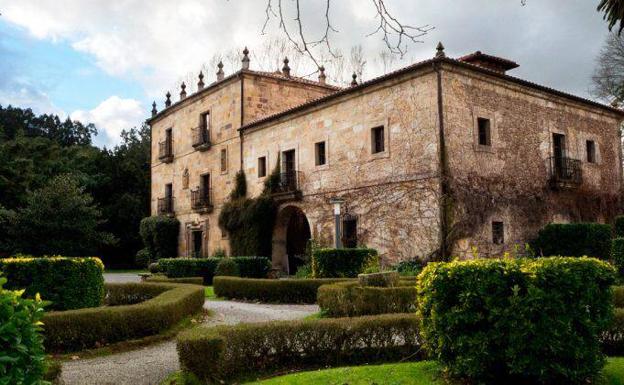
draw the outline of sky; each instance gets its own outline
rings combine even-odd
[[[176,82],[203,68],[207,84],[215,80],[215,57],[230,54],[226,66],[226,75],[238,69],[236,54],[248,45],[252,58],[251,69],[269,65],[258,55],[272,39],[284,37],[276,18],[272,17],[263,33],[267,0],[66,0],[0,0],[0,104],[32,109],[37,113],[52,113],[95,124],[99,131],[94,144],[109,147],[119,143],[121,131],[141,124],[149,115],[153,99],[162,108],[167,89],[177,96]],[[478,50],[516,61],[521,66],[509,74],[590,99],[591,77],[597,56],[608,33],[607,24],[596,10],[598,0],[527,0],[523,7],[520,0],[385,0],[388,10],[403,23],[415,26],[427,25],[433,28],[417,42],[406,45],[407,53],[393,62],[393,69],[432,57],[438,42],[442,40],[448,56],[457,57]],[[333,0],[329,15],[336,32],[330,33],[330,43],[346,57],[353,46],[361,46],[366,62],[363,80],[379,75],[385,71],[378,56],[387,49],[379,34],[371,34],[379,23],[372,0]],[[312,40],[321,36],[324,29],[324,0],[301,0],[304,33]],[[283,0],[288,28],[294,27],[293,0]],[[304,64],[290,62],[295,75],[307,75],[311,64],[295,57]],[[335,60],[319,52],[316,57]]]

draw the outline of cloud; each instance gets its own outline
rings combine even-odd
[[[84,123],[94,123],[99,131],[95,141],[98,145],[111,147],[119,143],[122,130],[131,128],[140,125],[145,118],[146,112],[142,107],[139,101],[132,99],[123,99],[117,96],[111,96],[89,111],[77,110],[70,114],[71,119],[80,121]]]

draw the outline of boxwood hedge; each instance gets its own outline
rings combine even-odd
[[[562,256],[577,257],[588,256],[606,260],[610,259],[611,249],[612,228],[609,224],[590,223],[570,223],[568,224],[549,224],[539,231],[537,238],[531,242],[531,246],[536,253],[541,256]]]
[[[483,260],[428,264],[418,279],[418,300],[422,334],[433,357],[444,365],[450,375],[483,383],[582,384],[590,380],[600,372],[604,362],[600,337],[611,324],[614,307],[611,286],[614,280],[614,268],[607,263],[593,258],[556,258]]]
[[[312,273],[314,278],[340,278],[344,277],[355,278],[358,274],[363,272],[365,268],[368,264],[378,264],[378,255],[376,249],[360,248],[346,248],[338,249],[327,248],[323,249],[314,249],[312,257]]]
[[[159,260],[159,267],[169,278],[196,277],[203,277],[205,285],[210,285],[215,275],[216,267],[223,258],[168,258]],[[238,265],[241,277],[258,278],[265,278],[271,267],[269,259],[265,257],[231,257]]]
[[[385,361],[414,360],[421,359],[417,317],[413,314],[394,314],[366,317],[277,322],[208,328],[197,328],[181,333],[178,338],[178,352],[180,363],[184,370],[190,372],[202,380],[212,384],[236,383],[240,380],[261,374],[273,374],[295,369],[369,363]]]
[[[53,312],[47,313],[43,319],[46,351],[51,352],[65,352],[87,349],[125,340],[134,339],[157,334],[173,326],[184,318],[201,311],[204,301],[204,288],[196,285],[180,285],[160,283],[127,283],[125,284],[107,284],[108,298],[114,298],[113,304],[132,303],[124,305]],[[134,303],[138,300],[151,298],[139,303]]]
[[[318,290],[318,303],[323,313],[331,317],[347,317],[393,313],[408,313],[416,311],[416,302],[417,292],[415,286],[376,287],[364,286],[354,282],[347,282],[321,286]]]
[[[25,256],[18,256],[13,258],[0,259],[0,270],[8,280],[6,288],[14,290],[19,289],[25,289],[25,296],[33,298],[38,292],[42,299],[51,302],[47,309],[62,310],[101,306],[104,295],[104,282],[103,275],[104,265],[98,258],[42,257],[38,258]]]
[[[215,295],[222,298],[235,299],[275,303],[315,303],[317,299],[317,292],[319,287],[326,284],[348,281],[355,281],[351,279],[257,279],[219,276],[215,278],[213,284]]]
[[[182,284],[188,284],[203,285],[203,281],[204,281],[202,277],[191,277],[173,278],[169,278],[164,275],[160,274],[154,274],[145,278],[145,282],[173,283]]]
[[[601,336],[601,341],[603,352],[608,355],[613,356],[620,356],[624,355],[624,308],[616,308],[613,321],[610,326]]]

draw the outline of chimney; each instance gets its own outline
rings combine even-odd
[[[185,99],[187,95],[186,90],[185,92],[186,86],[184,82],[183,81],[181,85],[180,100],[181,100]]]
[[[285,57],[284,62],[283,60],[284,65],[282,68],[282,74],[287,77],[290,77],[290,69],[289,64],[288,66],[289,61],[287,57]]]
[[[171,106],[172,103],[170,97],[171,99],[171,95],[169,91],[166,93],[166,97],[165,106],[166,108]]]
[[[508,71],[516,68],[520,66],[516,62],[503,58],[485,54],[480,51],[477,51],[473,53],[459,58],[459,61],[467,63],[490,70],[496,72],[504,74]]]
[[[248,70],[250,66],[250,59],[248,55],[249,53],[249,51],[246,46],[243,51],[242,68],[244,70]]]
[[[324,84],[326,84],[326,79],[325,70],[324,66],[320,66],[319,69],[319,73],[320,71],[318,78],[319,83]]]
[[[157,113],[156,105],[155,101],[153,101],[151,113],[152,115],[152,117],[158,114]]]
[[[201,91],[203,89],[205,85],[203,80],[204,78],[203,72],[201,71],[200,70],[199,77],[199,82],[197,84],[198,91]]]
[[[217,66],[218,67],[217,76],[217,81],[220,81],[224,79],[223,65],[222,61],[220,61]]]

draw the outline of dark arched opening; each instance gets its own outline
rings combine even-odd
[[[287,206],[279,212],[275,226],[273,240],[273,262],[274,266],[279,268],[291,275],[296,273],[297,269],[305,263],[307,245],[311,237],[311,233],[309,223],[303,211],[299,208],[295,206]]]

